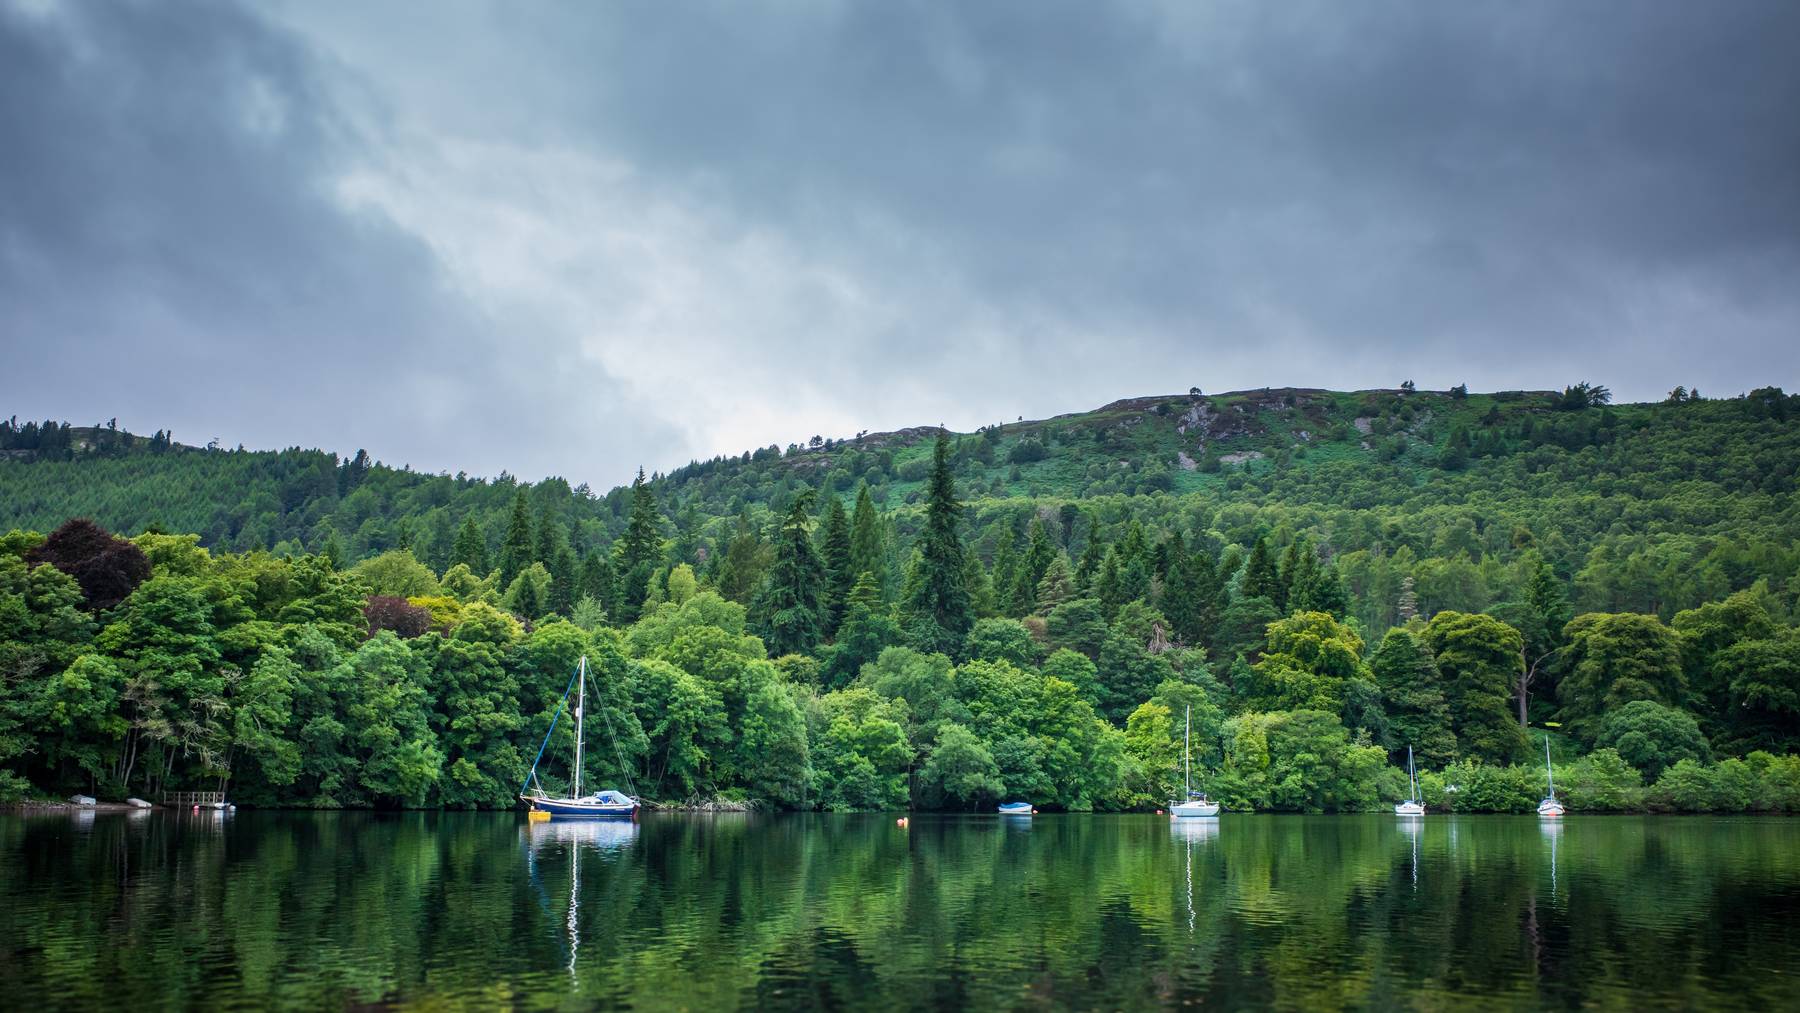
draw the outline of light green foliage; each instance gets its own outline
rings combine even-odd
[[[1574,811],[1591,812],[1633,811],[1642,808],[1644,797],[1643,778],[1638,769],[1630,764],[1614,749],[1601,748],[1582,758],[1558,774],[1558,794]]]
[[[350,574],[368,588],[371,594],[402,598],[436,595],[440,593],[439,581],[433,572],[417,560],[408,549],[396,549],[360,562],[350,569]]]
[[[914,753],[905,733],[906,703],[889,700],[866,688],[851,688],[824,695],[816,700],[808,721],[813,754],[819,758],[815,766],[815,795],[821,808],[837,810],[891,810],[903,808],[908,802],[907,775]]]
[[[1321,710],[1336,713],[1343,707],[1346,681],[1369,677],[1361,658],[1363,644],[1359,636],[1324,612],[1298,613],[1269,625],[1263,657],[1252,667],[1256,677],[1249,686],[1238,687],[1246,706],[1256,710]]]
[[[1372,810],[1394,792],[1390,785],[1385,792],[1382,783],[1394,776],[1384,752],[1378,747],[1353,745],[1336,715],[1315,709],[1265,713],[1247,712],[1225,723],[1226,763],[1216,792],[1227,808],[1311,812]]]

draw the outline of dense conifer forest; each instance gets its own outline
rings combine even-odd
[[[0,422],[0,568],[0,796],[82,791],[109,797],[224,784],[238,802],[279,805],[497,807],[511,805],[580,654],[589,656],[611,743],[589,751],[587,777],[661,800],[740,799],[790,809],[976,808],[1006,797],[1072,810],[1155,808],[1179,788],[1181,721],[1192,712],[1202,784],[1229,808],[1336,812],[1385,806],[1406,789],[1396,761],[1417,750],[1428,803],[1473,811],[1528,810],[1541,793],[1541,738],[1551,740],[1569,802],[1581,809],[1800,809],[1800,506],[1800,399],[1772,387],[1721,400],[1678,388],[1663,403],[1612,405],[1606,388],[1580,383],[1558,392],[1415,391],[1268,390],[1124,400],[1093,412],[951,434],[929,428],[804,442],[703,461],[612,489],[427,474],[314,450],[255,452],[55,422]],[[564,773],[573,749],[560,724],[546,768]]]

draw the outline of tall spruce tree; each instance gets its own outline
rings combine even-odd
[[[487,541],[472,512],[465,515],[461,526],[456,535],[452,552],[451,564],[464,563],[476,576],[485,576],[490,570]]]
[[[604,551],[595,549],[582,560],[580,582],[581,596],[590,598],[603,610],[610,622],[617,606],[617,582],[615,573]]]
[[[1180,642],[1187,645],[1201,644],[1205,631],[1200,624],[1202,602],[1202,591],[1194,572],[1193,561],[1187,553],[1178,531],[1165,544],[1165,554],[1168,560],[1161,605],[1161,610],[1168,619]]]
[[[1457,742],[1453,733],[1450,709],[1443,689],[1441,676],[1429,651],[1409,632],[1398,628],[1389,630],[1369,663],[1386,707],[1390,740],[1385,745],[1395,757],[1409,746],[1413,748],[1419,761],[1427,766],[1438,767],[1453,761],[1457,753]]]
[[[519,574],[533,563],[535,547],[533,542],[527,490],[522,486],[516,494],[506,535],[501,548],[499,587],[509,587]]]
[[[992,585],[994,589],[994,605],[997,613],[1004,616],[1015,617],[1024,613],[1015,610],[1014,597],[1019,567],[1019,562],[1014,546],[1014,534],[1009,525],[1002,530],[998,547],[995,552],[992,570]]]
[[[632,487],[632,504],[626,532],[618,543],[617,571],[620,584],[617,614],[622,625],[635,622],[640,615],[651,577],[662,561],[662,543],[660,531],[660,517],[654,492],[640,467]]]
[[[820,556],[825,576],[825,590],[823,604],[823,632],[826,639],[834,636],[842,619],[851,587],[856,574],[852,569],[852,542],[849,518],[839,497],[834,494],[828,494],[821,526]]]
[[[758,630],[771,656],[811,653],[824,638],[823,615],[824,597],[827,591],[825,567],[814,547],[810,530],[813,493],[809,489],[796,497],[780,527],[776,539],[774,561],[764,584],[753,603],[752,610]]]
[[[1244,598],[1263,597],[1279,610],[1283,599],[1278,572],[1265,538],[1259,537],[1253,546],[1240,584],[1240,595]]]
[[[1077,593],[1092,593],[1093,583],[1106,555],[1106,544],[1099,538],[1094,524],[1090,524],[1089,538],[1075,569],[1074,577]]]
[[[887,587],[886,547],[882,520],[875,507],[866,482],[859,483],[851,520],[851,540],[850,571],[858,575],[868,573],[878,589]]]
[[[1058,555],[1058,550],[1041,518],[1034,518],[1029,530],[1026,552],[1019,561],[1012,601],[1017,616],[1028,615],[1038,611],[1036,590],[1054,558]]]
[[[908,638],[918,650],[955,655],[960,651],[974,620],[973,609],[964,575],[964,548],[959,535],[961,507],[956,498],[949,457],[948,435],[939,433],[934,449],[934,463],[929,482],[925,526],[918,544],[919,561],[903,609],[903,625]]]

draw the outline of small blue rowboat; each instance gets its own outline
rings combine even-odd
[[[1002,815],[1021,816],[1030,816],[1036,814],[1031,803],[1023,801],[1001,803],[998,807],[998,813]]]
[[[632,818],[638,810],[639,802],[617,791],[607,790],[580,798],[553,798],[539,795],[522,797],[529,806],[537,810],[550,813],[553,817]]]

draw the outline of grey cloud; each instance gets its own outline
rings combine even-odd
[[[1800,227],[1798,7],[1756,0],[1719,5],[1623,0],[1589,4],[933,4],[435,5],[429,18],[401,5],[107,8],[104,15],[0,16],[0,126],[33,143],[0,158],[0,293],[32,291],[28,306],[0,311],[31,391],[114,412],[127,378],[97,371],[110,401],[58,383],[57,342],[174,379],[194,369],[238,391],[215,426],[272,444],[309,439],[437,467],[572,473],[602,486],[649,465],[839,430],[1049,414],[1164,389],[1274,384],[1548,386],[1589,378],[1641,399],[1683,382],[1722,394],[1769,382],[1796,386]],[[170,398],[158,390],[133,407],[154,420]],[[366,180],[369,199],[345,204],[343,180]]]

